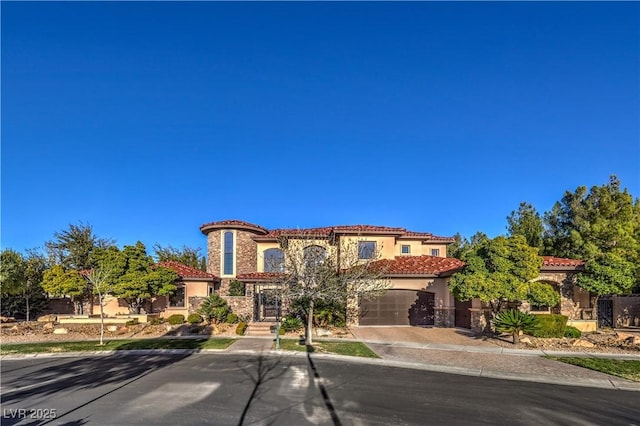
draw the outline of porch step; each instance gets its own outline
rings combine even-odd
[[[275,335],[274,331],[277,324],[276,322],[253,322],[249,324],[245,333],[246,336],[268,336]]]

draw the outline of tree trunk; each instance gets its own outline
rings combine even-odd
[[[592,319],[598,320],[598,304],[599,296],[597,295],[590,295],[590,300],[592,311]],[[611,324],[611,327],[613,327],[613,324]]]
[[[312,345],[313,343],[312,333],[313,331],[313,314],[314,302],[312,298],[309,303],[307,318],[306,342],[306,345]]]
[[[513,344],[515,345],[519,344],[519,331],[517,331],[513,333]]]
[[[100,346],[104,345],[103,339],[104,335],[104,313],[103,298],[101,294],[99,293],[100,314],[101,323],[100,336]]]
[[[74,309],[74,313],[77,315],[81,315],[82,313],[82,302],[77,299],[73,299]]]
[[[29,322],[30,320],[30,311],[29,296],[28,292],[23,292],[25,300],[26,306],[26,321]]]

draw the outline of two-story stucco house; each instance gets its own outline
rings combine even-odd
[[[278,272],[275,261],[285,256],[279,248],[279,237],[294,238],[304,236],[307,242],[311,236],[310,248],[323,251],[341,243],[358,244],[358,255],[364,258],[374,252],[380,254],[380,265],[384,266],[385,276],[393,287],[377,299],[361,301],[358,318],[349,318],[353,325],[429,325],[451,327],[455,325],[455,301],[447,286],[447,278],[464,265],[460,260],[446,257],[447,244],[454,242],[453,238],[436,236],[430,233],[408,231],[404,228],[364,225],[334,226],[306,229],[267,229],[261,226],[238,220],[225,220],[203,224],[200,229],[207,237],[208,273],[220,278],[218,292],[223,296],[227,296],[230,283],[235,280],[245,283],[246,294],[243,298],[227,297],[236,313],[247,315],[255,322],[275,317],[279,308],[274,296],[273,278]]]

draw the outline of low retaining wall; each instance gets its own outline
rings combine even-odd
[[[584,333],[593,333],[597,331],[597,320],[568,320],[566,326],[572,326]]]

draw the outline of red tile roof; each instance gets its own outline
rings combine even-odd
[[[156,265],[170,269],[174,271],[182,278],[199,278],[205,280],[213,280],[218,278],[214,275],[206,272],[178,262],[174,261],[166,261],[157,263]]]
[[[378,233],[393,233],[402,234],[406,232],[405,228],[392,227],[369,225],[341,225],[332,227],[334,232],[339,233],[344,233],[342,232],[351,233],[355,232]]]
[[[264,234],[268,233],[267,229],[255,224],[250,223],[245,221],[237,220],[224,220],[203,224],[200,228],[201,232],[207,233],[215,229],[229,228],[233,229],[234,228],[247,229],[255,231],[259,233]]]
[[[455,258],[447,258],[425,255],[420,256],[398,256],[393,259],[383,259],[372,263],[373,267],[379,268],[385,271],[385,275],[437,275],[459,269],[463,267],[465,263]]]
[[[250,273],[240,274],[235,277],[239,280],[254,281],[268,281],[284,277],[285,275],[281,273],[273,272],[252,272]]]
[[[281,236],[293,236],[306,237],[327,238],[334,234],[377,234],[396,235],[401,238],[419,238],[429,241],[436,241],[446,243],[455,241],[454,237],[441,237],[425,232],[418,232],[408,231],[404,228],[380,226],[368,225],[340,225],[336,226],[311,228],[306,228],[274,229],[263,235],[254,236],[254,240],[260,241],[275,240]]]
[[[575,259],[563,258],[556,257],[550,256],[543,256],[543,266],[583,266],[585,261]]]
[[[310,228],[300,229],[296,228],[288,229],[275,229],[270,231],[265,235],[260,235],[253,238],[256,240],[271,240],[279,238],[281,236],[290,236],[313,237],[317,237],[324,238],[328,237],[331,233],[332,229],[331,227],[322,227],[318,228]]]

